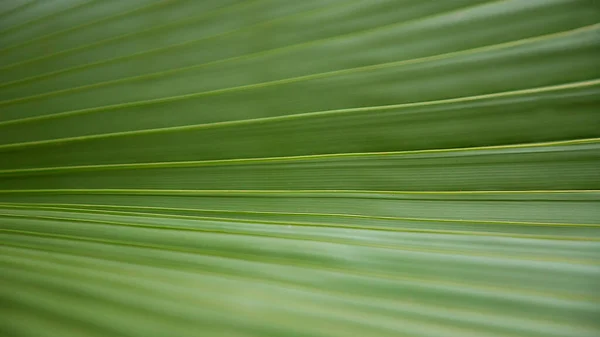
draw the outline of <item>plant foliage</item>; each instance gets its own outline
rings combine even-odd
[[[518,336],[591,337],[600,335],[600,4],[592,0],[137,0],[3,0],[0,11],[0,336],[175,336],[304,336],[308,337],[383,336]]]

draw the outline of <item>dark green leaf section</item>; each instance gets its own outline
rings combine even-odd
[[[101,209],[184,215],[209,215],[213,213],[228,217],[235,216],[236,212],[245,217],[260,216],[310,215],[310,214],[339,216],[348,215],[344,221],[350,217],[361,216],[376,218],[430,218],[435,215],[440,219],[474,221],[534,222],[543,223],[555,222],[562,223],[594,223],[600,212],[596,206],[599,191],[529,192],[426,192],[399,193],[370,191],[212,191],[174,190],[114,190],[97,189],[93,190],[59,190],[3,191],[0,195],[0,203],[5,204],[12,202],[31,205]]]
[[[271,118],[264,118],[218,123],[94,135],[0,145],[0,152],[7,160],[0,165],[4,168],[44,166],[48,161],[58,166],[127,163],[145,163],[161,161],[184,161],[341,153],[386,152],[390,151],[473,147],[481,144],[492,145],[553,141],[599,137],[600,114],[596,113],[599,98],[600,82],[585,82],[572,86],[553,86],[531,91],[524,90],[464,98],[376,107],[326,111]],[[51,132],[65,133],[64,129],[50,128],[40,122],[36,129],[31,125],[14,126],[15,138],[35,136]],[[22,132],[26,130],[40,130],[36,133]],[[67,129],[74,133],[79,129]],[[7,129],[6,136],[12,135]]]
[[[344,337],[348,336],[591,337],[600,334],[600,127],[600,7],[590,0],[467,0],[445,1],[389,0],[169,0],[165,1],[11,0],[0,4],[0,335],[68,337],[261,336]]]
[[[255,189],[276,190],[315,190],[322,189],[434,191],[487,190],[571,190],[600,189],[600,150],[597,139],[576,142],[542,143],[534,145],[386,153],[347,154],[196,162],[188,162],[60,167],[55,168],[3,171],[10,177],[3,184],[6,189],[96,189],[100,188],[117,189],[164,189],[251,190]],[[550,181],[549,177],[561,177]]]

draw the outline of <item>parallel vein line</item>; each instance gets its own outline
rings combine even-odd
[[[341,115],[355,113],[383,112],[388,110],[416,108],[449,104],[471,102],[492,99],[543,93],[600,86],[600,79],[593,80],[512,91],[500,92],[489,94],[470,96],[420,102],[395,104],[390,105],[328,110],[311,112],[280,116],[228,121],[220,122],[169,127],[128,131],[100,134],[26,142],[5,144],[0,145],[0,151],[40,146],[69,143],[117,137],[127,137],[176,132],[239,126],[294,120],[307,119],[333,115]]]
[[[42,40],[46,40],[54,37],[67,34],[71,32],[92,26],[119,18],[125,17],[129,15],[150,10],[156,7],[162,7],[178,1],[179,0],[163,0],[152,3],[126,11],[100,18],[90,22],[72,27],[48,34],[36,37],[29,40],[20,42],[20,43],[11,45],[7,47],[0,49],[0,53],[4,53],[14,49],[34,43]]]
[[[349,33],[300,43],[291,45],[237,56],[184,67],[161,71],[155,73],[124,78],[70,88],[10,100],[0,101],[0,105],[16,103],[17,102],[46,97],[72,92],[132,81],[135,81],[164,76],[181,72],[185,72],[197,69],[234,61],[249,59],[287,51],[299,49],[345,38],[364,35],[375,32],[392,28],[407,26],[430,19],[446,15],[456,15],[466,10],[477,7],[482,6],[481,4],[442,13],[440,13],[403,22],[390,24]],[[199,39],[130,55],[73,67],[27,78],[3,83],[0,83],[0,88],[14,84],[23,83],[58,74],[92,67],[124,59],[130,59],[133,57],[144,56],[157,51],[164,51],[183,46],[203,41],[210,38],[229,34],[225,33]],[[297,16],[301,17],[307,14],[303,13],[278,18],[247,27],[240,28],[234,32],[250,29]],[[315,11],[325,11],[330,8],[327,7],[323,9],[308,11],[309,14]],[[122,36],[136,35],[138,33],[131,33]],[[498,0],[497,2],[504,2],[508,0]],[[103,40],[95,44],[104,43]],[[86,48],[87,45],[79,48]],[[122,37],[118,37],[114,39],[119,39]],[[338,6],[331,6],[335,8]]]
[[[474,256],[462,250],[418,247],[396,244],[389,244],[373,243],[368,240],[355,240],[328,238],[321,238],[311,234],[291,233],[287,234],[263,232],[251,232],[241,227],[237,230],[233,229],[213,229],[198,227],[135,223],[65,217],[9,214],[0,213],[0,217],[65,221],[66,222],[78,222],[103,225],[165,230],[185,231],[210,234],[229,234],[254,237],[317,242],[334,244],[369,247],[379,249],[386,249],[431,254],[450,254],[468,256]],[[216,219],[196,219],[202,221],[224,221],[233,223],[294,226],[332,228],[397,232],[431,232],[426,229],[415,229],[398,227],[391,229],[373,226],[357,227],[359,226],[331,224],[315,224],[299,222],[251,221],[214,218]],[[506,256],[506,254],[496,254],[477,251],[477,257],[483,256],[520,261],[533,260],[562,263],[562,259],[555,259],[532,256]],[[476,235],[487,236],[505,236],[521,238],[520,234],[468,231],[432,230],[437,233],[442,234]],[[568,261],[584,265],[600,265],[597,261],[567,259]],[[557,236],[537,235],[535,238],[546,239]],[[580,241],[581,237],[567,237],[563,239]]]
[[[36,3],[37,0],[32,0],[28,1],[24,1],[23,3],[17,5],[17,6],[7,9],[6,11],[0,12],[0,19],[8,15],[13,14],[16,12],[21,11],[31,6]]]
[[[218,95],[222,94],[288,84],[352,74],[362,72],[374,71],[394,67],[398,67],[460,57],[465,55],[481,53],[489,51],[513,47],[555,38],[559,36],[574,34],[584,31],[600,29],[600,24],[598,24],[570,31],[519,40],[487,46],[419,58],[406,60],[382,63],[371,65],[306,75],[258,83],[218,89],[194,93],[140,101],[67,111],[47,115],[30,117],[5,121],[0,123],[0,127],[15,124],[35,122],[49,119],[69,117],[73,116],[134,107],[173,102],[213,95]]]
[[[302,49],[306,47],[316,45],[335,40],[347,37],[349,35],[356,35],[356,33],[349,33],[349,34],[326,38],[268,50],[212,61],[195,65],[172,69],[149,74],[135,76],[90,84],[69,88],[18,98],[0,101],[0,106],[13,104],[21,102],[59,95],[72,93],[79,91],[97,88],[123,83],[158,78],[182,72],[187,72],[206,67],[209,67],[225,63],[250,59],[293,50]],[[575,33],[579,31],[586,31],[595,25],[577,28],[573,30],[534,37],[507,42],[498,45],[507,44],[520,41],[563,35],[566,33]],[[12,82],[0,83],[0,87],[12,85],[13,81]],[[489,47],[488,46],[469,49],[466,51]],[[403,61],[393,61],[396,62],[408,62],[413,60],[405,60]],[[440,54],[426,57],[434,57],[446,54]],[[408,23],[402,23],[403,26]],[[460,53],[461,51],[451,53]],[[38,75],[42,77],[47,75]],[[371,29],[364,32],[369,32]],[[104,61],[99,62],[104,64]]]
[[[237,280],[258,282],[270,284],[283,288],[300,289],[327,296],[341,296],[359,302],[367,301],[368,303],[380,305],[390,308],[395,308],[399,306],[408,313],[414,313],[416,303],[409,303],[405,305],[392,300],[369,296],[364,294],[352,294],[334,287],[325,289],[300,283],[278,280],[256,276],[243,276],[221,271],[208,271],[209,274],[217,276],[227,276]],[[122,259],[112,258],[101,258],[82,252],[81,256],[87,261],[93,261],[80,265],[71,260],[72,256],[66,252],[58,249],[43,247],[39,251],[60,256],[60,262],[44,256],[43,260],[57,263],[61,265],[82,267],[87,270],[91,270],[90,266],[96,266],[100,261],[104,273],[117,276],[119,280],[126,275],[115,272],[113,268],[120,270],[130,265]],[[147,264],[142,262],[138,265],[149,273],[158,273],[152,280],[159,280],[170,286],[169,278],[162,278],[162,270],[189,272],[188,268],[173,268],[165,266],[149,269]],[[417,307],[420,315],[439,317],[447,317],[447,309],[423,303],[419,303]],[[29,245],[12,243],[4,248],[13,248],[19,253],[10,252],[22,258],[26,256],[35,256],[36,261],[39,257],[38,250]],[[462,316],[471,318],[475,312],[467,309],[453,307],[452,313],[458,311]],[[486,316],[497,318],[498,312],[486,310],[482,308],[476,312],[480,315],[483,309]],[[549,321],[538,321],[527,317],[525,322],[547,326]],[[456,316],[451,316],[447,319],[455,320]],[[185,301],[186,297],[178,296],[181,300]],[[154,287],[149,289],[154,293]]]
[[[467,283],[457,283],[449,281],[442,281],[429,278],[418,278],[413,276],[392,274],[380,272],[356,270],[356,269],[325,267],[319,264],[303,261],[291,261],[277,257],[267,256],[260,256],[260,259],[253,259],[253,256],[220,251],[212,251],[206,250],[200,251],[194,249],[179,247],[144,244],[136,242],[91,238],[87,237],[61,234],[45,233],[21,230],[0,229],[0,233],[7,233],[44,238],[52,238],[73,241],[84,241],[112,245],[151,249],[173,252],[177,252],[199,254],[247,262],[258,262],[284,266],[295,266],[342,273],[344,274],[371,277],[404,282],[414,282],[415,285],[421,286],[426,285],[448,287],[456,287],[455,290],[474,292],[489,292],[496,295],[500,288],[483,284]],[[581,297],[570,294],[551,293],[529,289],[522,289],[501,287],[513,296],[517,294],[535,296],[540,296],[544,298],[552,297],[556,297],[569,300],[581,300]]]
[[[498,155],[506,154],[497,150],[527,150],[543,148],[582,145],[596,145],[600,143],[600,138],[576,139],[575,140],[517,144],[475,147],[418,150],[386,152],[352,153],[341,153],[310,155],[274,157],[222,159],[218,160],[184,161],[108,164],[82,165],[17,169],[0,170],[0,175],[7,175],[37,173],[51,173],[69,171],[104,170],[120,170],[166,168],[200,167],[234,165],[257,165],[275,163],[283,163],[314,160],[356,159],[368,157],[378,157],[445,154],[457,156]],[[554,151],[562,151],[562,149],[554,149]],[[582,150],[590,150],[586,148]]]
[[[16,84],[20,84],[54,76],[58,74],[66,73],[91,68],[102,65],[124,60],[129,60],[154,54],[169,51],[173,51],[178,48],[185,47],[204,42],[208,40],[220,38],[243,31],[249,30],[268,25],[295,17],[300,17],[313,14],[317,12],[329,10],[341,6],[337,4],[329,6],[313,9],[276,18],[246,26],[236,28],[223,32],[166,46],[125,55],[66,68],[43,74],[2,83],[0,83],[0,88]],[[188,18],[180,20],[163,25],[104,39],[93,43],[26,60],[0,67],[0,70],[9,69],[55,57],[62,56],[88,49],[94,47],[101,46],[105,44],[155,32],[158,30],[168,29],[200,20],[210,16],[217,16],[240,7],[250,6],[255,3],[265,0],[250,0],[215,9],[196,17]],[[353,2],[342,4],[342,6],[347,6]]]
[[[219,8],[212,10],[195,17],[184,19],[167,24],[142,30],[142,31],[133,32],[111,37],[88,44],[29,59],[6,65],[0,68],[0,70],[5,70],[33,63],[47,59],[66,55],[88,49],[94,47],[101,46],[107,43],[118,41],[132,37],[153,32],[157,30],[179,25],[198,20],[211,16],[216,16],[240,5],[244,6],[253,2],[263,1],[261,0],[251,0],[247,2],[237,3],[233,5]],[[127,59],[156,50],[160,50],[164,48],[159,48],[144,52],[113,58],[108,60],[86,64],[35,76],[37,78],[44,78],[56,74],[96,65],[106,63],[113,60]],[[26,81],[30,81],[30,77],[24,79],[1,83],[0,87],[2,87]],[[202,38],[191,42],[204,40],[206,38]],[[177,46],[181,44],[176,44],[172,46]],[[222,35],[218,33],[216,36]],[[165,6],[165,3],[160,4]]]
[[[458,196],[465,195],[491,195],[495,194],[504,195],[516,194],[521,195],[556,194],[599,194],[600,190],[595,190],[591,189],[585,190],[491,190],[459,191],[401,191],[379,190],[303,190],[299,189],[291,190],[211,190],[186,189],[182,190],[168,189],[20,189],[16,190],[0,189],[0,194],[26,194],[30,193],[65,194],[120,195],[196,195],[200,196],[207,195],[276,195],[282,194],[301,195],[309,195],[316,194],[320,195],[339,194],[334,197],[344,197],[344,194],[351,195],[374,195],[378,194],[385,195],[452,195]]]
[[[69,12],[77,9],[83,7],[93,4],[95,0],[89,0],[82,2],[63,9],[59,11],[55,12],[39,17],[8,27],[0,32],[0,35],[2,35],[23,27],[29,25],[59,16]],[[0,70],[4,70],[3,66]]]
[[[400,312],[411,316],[416,313],[418,317],[430,317],[444,321],[450,320],[454,321],[458,320],[473,324],[472,318],[474,314],[479,315],[484,314],[487,320],[498,317],[498,312],[486,310],[482,308],[475,312],[469,309],[453,307],[452,313],[460,313],[460,319],[454,315],[448,315],[447,310],[427,304],[419,303],[402,304],[391,300],[378,297],[374,297],[363,294],[353,294],[333,288],[325,289],[300,283],[278,280],[256,276],[241,276],[230,272],[218,271],[204,271],[208,274],[219,277],[227,276],[229,278],[242,281],[258,282],[275,286],[284,289],[299,289],[324,296],[342,296],[347,299],[359,303],[367,302],[376,306],[383,306],[387,308],[394,308],[393,312]],[[65,266],[73,266],[68,253],[58,250],[45,248],[40,251],[60,254],[62,259],[59,264]],[[170,290],[163,293],[170,299],[174,299],[178,303],[189,300],[189,297],[183,295],[179,292]],[[124,263],[121,259],[102,259],[82,253],[85,258],[94,261],[101,261],[103,265],[107,262],[114,264]],[[30,251],[29,255],[37,253],[31,246],[19,244],[12,244],[7,247]],[[527,318],[523,321],[538,326],[548,326],[548,321],[539,321],[531,318]],[[117,273],[106,266],[103,270],[103,274],[117,276],[120,280],[124,277],[123,273]],[[168,279],[160,279],[160,272],[153,280],[159,279],[163,285],[171,285]],[[189,272],[188,268],[175,269],[162,266],[161,269],[167,269],[182,272]],[[145,291],[149,291],[156,295],[155,287],[141,286]],[[22,259],[18,261],[31,261],[31,259],[23,258],[23,253],[18,254],[12,253]],[[206,303],[221,305],[221,301],[210,301]],[[455,329],[457,334],[464,333],[463,329]],[[93,282],[97,279],[91,275],[87,277]],[[144,262],[139,265],[147,268],[149,265]],[[85,269],[90,270],[87,266],[96,264],[92,262],[86,265]],[[523,318],[519,318],[518,324],[522,324]],[[585,328],[580,331],[596,331],[590,330]],[[503,317],[504,322],[509,317]],[[205,303],[208,299],[202,299]],[[40,257],[36,256],[35,261]],[[128,301],[123,304],[130,304]],[[43,260],[48,261],[47,257]],[[74,273],[73,275],[81,275]]]
[[[131,55],[127,55],[111,59],[82,65],[55,71],[18,80],[8,82],[0,83],[0,88],[7,86],[34,81],[63,73],[70,72],[82,69],[89,68],[115,61],[134,58],[139,56],[143,56],[151,54],[157,51],[167,51],[177,47],[192,44],[203,41],[207,38],[203,38],[198,40],[194,40],[182,43],[142,52]],[[318,40],[310,41],[296,45],[273,49],[273,51],[284,49],[301,45],[314,43],[322,41],[326,41],[354,35],[360,35],[385,28],[398,26],[402,26],[419,22],[428,19],[444,15],[459,14],[464,8],[461,9],[419,18],[405,22],[392,24],[381,27],[377,27],[364,30]],[[68,50],[73,51],[88,48],[97,44],[90,44]],[[121,35],[113,38],[117,40],[133,35],[134,33]],[[257,53],[247,54],[249,56],[271,52],[268,50]],[[230,58],[233,59],[245,58],[246,55]],[[496,2],[504,2],[509,0],[496,0]],[[264,22],[257,24],[259,26],[266,24]],[[254,26],[240,28],[243,30]],[[198,67],[203,65],[197,65],[191,67]],[[103,40],[96,43],[104,43]],[[478,6],[467,7],[467,9]],[[218,33],[215,37],[222,35]],[[267,24],[271,21],[266,21]],[[275,19],[277,22],[279,19]],[[178,71],[176,69],[172,71]]]
[[[600,224],[582,223],[533,222],[529,221],[513,221],[491,220],[437,218],[405,217],[334,213],[289,212],[257,211],[202,209],[178,208],[155,207],[143,206],[73,204],[48,204],[4,203],[0,203],[0,208],[31,209],[41,209],[75,211],[79,213],[137,215],[149,217],[155,216],[159,217],[181,219],[225,219],[229,220],[234,218],[226,217],[204,216],[177,215],[165,213],[135,212],[131,211],[111,211],[103,210],[100,208],[119,209],[152,210],[171,211],[179,211],[203,213],[217,213],[247,215],[269,215],[292,216],[325,217],[333,217],[357,219],[365,219],[399,221],[434,222],[464,224],[499,225],[529,226],[538,227],[579,227],[600,228]],[[262,224],[263,220],[254,220]],[[280,221],[283,223],[289,223],[286,221]],[[252,219],[244,219],[244,221]]]

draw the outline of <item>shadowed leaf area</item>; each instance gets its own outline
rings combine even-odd
[[[600,335],[600,3],[593,0],[141,0],[5,0],[0,2],[0,336],[15,337],[355,337],[594,337]]]

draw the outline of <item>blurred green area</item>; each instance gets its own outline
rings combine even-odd
[[[300,0],[5,0],[0,3],[0,336],[157,336],[304,336],[308,337],[367,336],[522,336],[591,337],[600,335],[600,3],[593,0]]]

